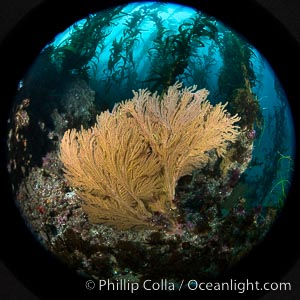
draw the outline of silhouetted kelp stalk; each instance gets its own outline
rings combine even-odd
[[[223,65],[220,71],[218,82],[218,94],[221,99],[227,99],[229,102],[229,111],[233,113],[237,113],[241,116],[240,127],[251,131],[255,128],[256,132],[263,124],[263,119],[260,106],[257,97],[252,91],[252,89],[256,83],[256,79],[251,60],[255,55],[249,44],[242,38],[231,32],[226,31],[219,39],[220,49],[220,53],[223,60]]]
[[[61,71],[62,73],[69,72],[74,74],[78,74],[82,77],[89,78],[89,71],[90,67],[89,65],[95,55],[97,48],[103,48],[103,43],[108,34],[109,34],[108,29],[119,16],[124,6],[117,6],[119,7],[94,14],[88,15],[80,24],[76,24],[70,29],[72,30],[67,39],[63,40],[61,44],[57,45],[52,53],[52,58],[56,63]]]
[[[110,50],[110,54],[105,72],[107,74],[107,78],[105,86],[105,89],[108,93],[113,84],[117,84],[121,89],[125,84],[125,82],[130,83],[137,79],[136,67],[134,59],[134,51],[140,42],[142,33],[144,30],[140,28],[144,20],[147,16],[151,9],[147,8],[147,6],[143,6],[138,10],[132,13],[126,13],[127,19],[123,24],[125,27],[123,31],[122,35],[119,39],[115,38],[112,43]]]
[[[210,90],[210,94],[212,94],[211,89],[209,82],[210,77],[212,74],[212,70],[213,66],[217,63],[215,56],[216,50],[217,45],[212,42],[208,49],[207,54],[200,55],[196,53],[191,56],[189,62],[188,66],[185,70],[183,74],[178,76],[180,80],[186,82],[190,84],[195,84],[200,87],[205,87]]]
[[[190,58],[198,47],[205,47],[205,39],[214,40],[217,32],[216,23],[214,18],[206,16],[199,12],[197,12],[194,17],[191,18],[179,25],[176,31],[165,26],[163,19],[155,14],[151,14],[151,20],[155,23],[157,30],[155,39],[153,41],[153,45],[148,52],[151,63],[150,77],[143,82],[153,82],[151,89],[164,91],[178,79],[178,76],[183,74],[189,63]]]

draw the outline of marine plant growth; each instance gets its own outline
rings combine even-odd
[[[215,19],[204,15],[199,12],[194,17],[187,20],[183,23],[179,25],[177,31],[169,30],[171,29],[165,27],[162,19],[154,13],[151,16],[157,28],[156,36],[153,41],[153,46],[148,50],[151,62],[150,78],[146,79],[145,82],[153,82],[153,90],[160,88],[164,90],[175,82],[179,75],[182,75],[188,66],[190,58],[196,54],[197,47],[205,47],[205,39],[215,40],[217,31]]]
[[[257,98],[253,91],[253,88],[256,83],[256,76],[253,69],[252,59],[255,55],[249,44],[245,40],[231,32],[225,31],[220,39],[221,46],[220,49],[220,53],[223,59],[223,63],[218,80],[218,90],[219,96],[223,99],[230,99],[230,110],[235,113],[238,113],[241,117],[240,127],[241,127],[250,131],[256,128],[262,126],[263,119],[259,103]]]

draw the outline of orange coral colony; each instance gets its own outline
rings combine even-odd
[[[209,159],[208,151],[215,150],[220,157],[225,155],[228,143],[235,141],[239,133],[239,126],[233,125],[241,119],[237,115],[230,117],[225,108],[226,104],[219,104],[212,106],[207,99],[208,91],[204,89],[196,90],[195,86],[188,88],[182,88],[182,83],[176,83],[160,96],[156,93],[152,94],[147,90],[140,90],[134,93],[133,99],[125,101],[115,106],[111,113],[106,111],[97,116],[97,123],[91,128],[78,131],[74,129],[66,130],[60,145],[60,157],[64,165],[65,177],[75,189],[77,193],[83,200],[83,208],[89,218],[90,222],[106,224],[121,229],[150,227],[153,214],[158,213],[168,215],[171,210],[176,208],[173,201],[178,180],[183,176],[187,175],[206,164]]]

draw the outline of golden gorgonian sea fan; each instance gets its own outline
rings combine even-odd
[[[125,101],[115,106],[111,113],[106,111],[97,116],[97,123],[91,129],[77,131],[73,129],[66,131],[60,145],[60,157],[64,165],[64,172],[66,178],[74,188],[83,201],[83,208],[91,222],[107,224],[122,229],[150,226],[152,217],[155,212],[166,214],[174,207],[173,201],[176,185],[180,177],[190,174],[205,164],[209,160],[208,152],[214,149],[220,157],[225,154],[228,143],[236,141],[239,127],[234,124],[241,119],[237,115],[229,116],[225,109],[226,104],[219,104],[213,106],[206,100],[208,93],[206,89],[196,90],[195,86],[183,89],[179,82],[170,87],[164,95],[160,96],[156,93],[152,94],[147,90],[140,90],[134,93],[133,99]]]

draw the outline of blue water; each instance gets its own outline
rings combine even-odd
[[[265,122],[262,134],[254,143],[253,157],[264,163],[262,166],[253,167],[246,172],[252,179],[265,177],[264,166],[266,169],[269,163],[276,164],[276,174],[272,184],[271,190],[267,193],[265,197],[261,199],[256,199],[264,206],[276,205],[278,200],[283,193],[287,193],[290,186],[293,170],[293,163],[295,155],[295,134],[293,124],[293,120],[289,105],[284,91],[276,75],[267,60],[256,51],[256,58],[253,62],[255,71],[259,76],[260,84],[252,90],[257,94]],[[256,179],[257,185],[259,185],[259,180]]]

